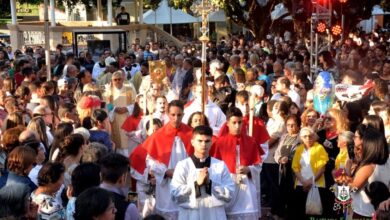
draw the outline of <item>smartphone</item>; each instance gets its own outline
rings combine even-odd
[[[354,145],[353,141],[352,143],[348,144],[347,145],[348,155],[349,159],[354,160],[355,160]]]

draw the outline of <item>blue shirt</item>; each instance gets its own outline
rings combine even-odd
[[[30,192],[33,192],[37,187],[30,179],[28,176],[22,176],[18,175],[11,171],[9,171],[4,173],[4,175],[0,177],[0,188],[2,188],[5,186],[12,185],[17,183],[22,184],[29,186],[30,190]]]

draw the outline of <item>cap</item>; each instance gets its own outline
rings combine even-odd
[[[258,85],[253,85],[250,90],[251,94],[258,95],[256,96],[263,97],[264,95],[264,88],[262,86]]]

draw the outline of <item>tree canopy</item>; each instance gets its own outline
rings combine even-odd
[[[303,30],[307,29],[310,24],[311,10],[312,5],[311,0],[228,0],[209,0],[215,5],[224,10],[227,17],[232,21],[249,29],[256,38],[260,39],[265,37],[265,35],[269,33],[272,22],[270,14],[271,12],[278,3],[282,3],[286,6],[293,18],[293,22],[301,25],[295,25],[296,28],[301,29],[296,31],[307,34],[308,32]],[[341,21],[341,13],[345,14],[345,29],[347,31],[356,26],[361,20],[370,18],[373,6],[380,3],[383,7],[390,9],[390,0],[347,0],[347,2],[342,5],[339,0],[332,0],[333,6],[333,14],[332,21],[337,22]],[[194,2],[194,0],[171,0],[170,4],[176,8],[180,8],[191,12],[190,7]],[[161,0],[145,0],[147,3],[155,4],[156,8]],[[321,0],[325,2],[330,0]]]

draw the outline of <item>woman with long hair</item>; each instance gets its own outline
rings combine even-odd
[[[62,163],[65,167],[65,179],[64,183],[66,187],[67,186],[71,183],[71,174],[73,171],[80,163],[83,152],[84,143],[85,143],[83,136],[80,134],[72,134],[68,136],[67,136],[60,145],[59,152],[59,154],[56,160],[57,161]]]
[[[52,161],[54,161],[57,159],[59,151],[60,144],[63,142],[64,138],[68,136],[73,133],[74,129],[72,124],[70,123],[63,122],[63,123],[58,124],[56,130],[55,128],[54,137],[53,143],[50,149],[49,159]]]
[[[6,130],[19,126],[25,127],[25,122],[22,113],[18,111],[14,112],[13,112],[9,114],[8,114],[3,123],[2,130],[3,134]]]
[[[371,219],[372,215],[375,211],[375,210],[370,201],[367,197],[365,190],[365,186],[374,181],[379,181],[388,180],[388,171],[379,173],[375,171],[381,166],[377,165],[384,165],[388,161],[389,157],[389,150],[387,145],[386,140],[383,134],[377,130],[371,127],[367,127],[364,132],[363,137],[363,142],[362,146],[361,157],[358,162],[358,166],[353,174],[353,180],[350,184],[350,187],[356,191],[352,193],[352,199],[353,219]]]
[[[37,133],[39,137],[40,142],[43,144],[46,150],[46,152],[49,152],[49,147],[48,139],[46,131],[46,126],[44,120],[41,118],[43,117],[33,117],[26,128]]]
[[[340,150],[337,146],[338,146],[338,138],[339,134],[349,130],[349,122],[345,113],[341,110],[332,108],[327,111],[324,117],[323,122],[323,128],[318,131],[317,134],[319,136],[318,143],[322,145],[325,149],[328,155],[329,159],[326,165],[325,170],[325,179],[326,187],[328,188],[334,184],[334,181],[332,173],[335,167],[335,161],[338,154]],[[333,211],[330,207],[333,203],[334,199],[334,195],[331,191],[327,191],[324,195],[325,197],[325,201],[324,208],[325,216],[335,218],[339,217],[337,213]]]

